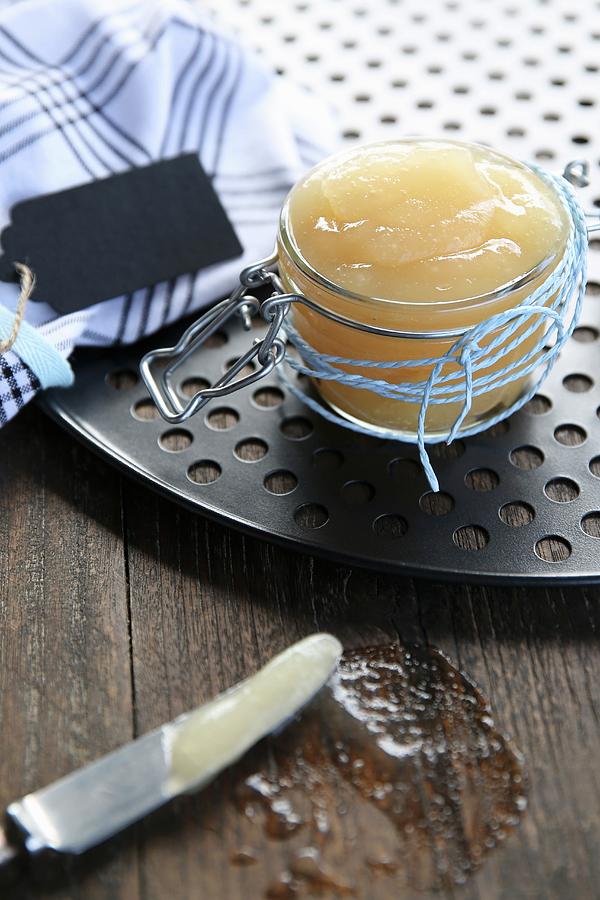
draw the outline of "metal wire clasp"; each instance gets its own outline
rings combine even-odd
[[[155,349],[145,354],[140,363],[140,373],[147,388],[162,417],[169,422],[176,424],[187,420],[213,398],[225,396],[258,381],[270,373],[285,357],[285,344],[278,335],[289,308],[279,276],[272,269],[278,258],[274,251],[270,256],[247,267],[240,274],[240,283],[228,298],[209,310],[189,327],[174,346]],[[235,315],[241,316],[246,331],[251,329],[251,319],[260,311],[269,324],[267,332],[263,338],[257,338],[247,352],[240,357],[213,386],[199,390],[187,403],[183,403],[173,381],[174,373],[192,353],[204,344],[207,339]],[[262,304],[248,291],[271,283],[274,295]],[[246,365],[255,359],[258,364],[257,371],[241,378],[236,378]],[[170,360],[169,364],[157,374],[152,366],[160,359]]]
[[[589,162],[583,158],[569,161],[563,171],[563,178],[569,182],[573,187],[582,188],[588,187],[590,183],[589,172]],[[600,222],[596,222],[587,226],[588,237],[600,231]],[[591,212],[586,210],[585,215],[587,219],[598,219],[600,215],[597,211]]]

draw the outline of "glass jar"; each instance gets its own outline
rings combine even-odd
[[[292,304],[292,323],[302,338],[319,353],[351,359],[384,362],[438,360],[449,351],[462,332],[497,314],[514,308],[544,282],[562,258],[570,232],[570,220],[562,198],[554,186],[536,172],[509,157],[483,147],[440,140],[440,147],[474,148],[479,158],[492,161],[489,165],[510,167],[510,172],[525,173],[555,202],[560,225],[547,235],[536,236],[539,257],[523,271],[513,272],[509,281],[503,281],[501,267],[494,288],[472,296],[469,290],[470,279],[465,280],[463,294],[455,289],[451,299],[439,295],[432,281],[431,296],[421,290],[417,301],[403,295],[401,279],[395,296],[378,297],[358,292],[331,279],[310,260],[294,227],[294,198],[298,190],[324,168],[332,165],[332,158],[318,165],[292,189],[281,212],[277,241],[280,277],[286,290],[304,295],[320,309],[342,316],[359,326],[371,326],[394,331],[394,336],[371,333],[345,325],[301,304]],[[314,383],[322,399],[343,417],[382,433],[391,432],[415,439],[420,402],[384,397],[369,389],[350,386],[332,380],[318,379]],[[475,397],[461,429],[479,425],[512,406],[527,389],[530,376],[517,377],[509,383]],[[443,374],[450,377],[449,386],[457,388],[451,402],[429,405],[425,424],[426,438],[448,433],[462,408],[464,395],[464,374],[458,361],[445,364]],[[411,367],[378,369],[349,365],[338,365],[341,370],[392,383],[424,384],[430,376],[435,362]],[[541,320],[537,328],[515,347],[478,372],[481,377],[513,364],[518,371],[518,364],[540,340],[540,330],[548,326]],[[436,145],[435,141],[414,140],[371,145],[386,148],[414,144]],[[522,322],[512,336],[524,333],[531,323]],[[492,340],[492,333],[481,341],[483,347]],[[552,304],[552,296],[545,303]]]

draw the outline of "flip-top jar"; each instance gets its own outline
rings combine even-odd
[[[344,364],[340,369],[391,383],[425,384],[436,360],[445,355],[457,339],[457,335],[496,314],[517,306],[547,278],[564,254],[571,223],[562,198],[552,183],[524,164],[484,146],[449,141],[416,139],[376,143],[339,153],[316,166],[292,188],[281,213],[278,238],[279,270],[286,289],[302,294],[320,307],[356,323],[396,331],[400,336],[375,334],[347,326],[299,304],[293,304],[293,324],[299,333],[317,352],[359,361],[425,361],[413,367],[376,369]],[[368,389],[319,378],[317,388],[324,400],[344,417],[383,432],[391,431],[415,437],[420,403],[388,398]],[[480,424],[511,406],[527,389],[528,378],[524,376],[474,397],[464,428]],[[453,401],[428,407],[425,434],[432,436],[448,432],[462,407],[464,376],[458,362],[445,365],[444,375],[456,376]],[[519,362],[539,342],[543,321],[515,348],[499,355],[480,377]]]

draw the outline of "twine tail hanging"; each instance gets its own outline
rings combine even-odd
[[[8,338],[0,342],[0,354],[4,353],[12,348],[18,336],[21,325],[23,321],[26,305],[35,287],[35,276],[29,267],[25,263],[15,262],[14,266],[20,278],[20,292],[18,300],[12,328]]]

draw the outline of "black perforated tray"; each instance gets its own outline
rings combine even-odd
[[[600,375],[600,285],[594,283],[575,340],[570,341],[544,390],[545,397],[515,416],[505,429],[465,441],[461,455],[435,461],[445,496],[433,501],[418,467],[414,447],[358,437],[318,420],[291,396],[273,408],[260,408],[249,389],[227,403],[239,418],[228,431],[208,426],[203,412],[188,425],[192,443],[178,453],[161,450],[158,439],[169,429],[159,420],[138,421],[131,412],[145,396],[140,382],[118,391],[105,382],[106,374],[118,368],[135,370],[141,349],[78,357],[76,388],[48,395],[45,406],[60,421],[101,452],[151,486],[202,513],[291,546],[382,569],[467,579],[535,581],[600,580],[600,517]],[[433,16],[423,2],[418,7],[378,0],[357,6],[348,0],[328,4],[304,3],[276,6],[266,0],[207,0],[250,44],[255,43],[273,68],[324,97],[338,112],[340,137],[347,143],[419,134],[484,141],[521,159],[536,160],[559,173],[570,159],[584,155],[592,164],[591,186],[578,192],[585,208],[597,208],[600,141],[597,122],[599,12],[590,7],[580,16],[571,1],[553,0],[551,6],[497,3],[438,3]],[[228,342],[187,365],[187,374],[213,379],[226,361],[247,347],[247,334],[231,332]],[[600,282],[600,240],[591,242],[590,277]],[[263,440],[268,450],[256,463],[238,460],[234,448],[250,438],[241,455],[259,455]],[[293,485],[292,475],[273,477],[277,469],[293,473],[298,485],[287,494],[275,495],[266,490]],[[197,479],[221,475],[211,484],[193,483],[186,473],[202,459],[211,462],[191,469]],[[212,423],[233,421],[236,416],[213,416]],[[169,342],[160,335],[148,347]]]
[[[203,410],[182,428],[173,429],[157,416],[136,373],[138,360],[148,347],[168,344],[181,330],[181,325],[151,340],[148,345],[105,352],[79,352],[75,360],[76,384],[73,389],[49,391],[43,403],[54,417],[118,465],[176,501],[239,528],[305,551],[383,570],[462,579],[540,582],[600,579],[600,385],[596,382],[600,349],[600,297],[589,294],[580,325],[539,396],[513,418],[486,433],[451,446],[437,445],[431,449],[443,494],[435,498],[429,491],[413,446],[358,435],[325,422],[284,391],[276,375]],[[249,336],[236,324],[181,368],[181,384],[192,378],[214,380],[228,362],[248,347]]]

